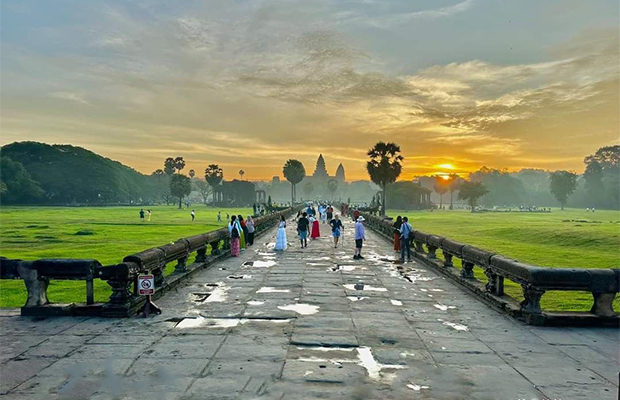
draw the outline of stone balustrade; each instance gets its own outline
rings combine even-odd
[[[174,242],[126,256],[119,264],[103,266],[96,260],[56,259],[44,259],[33,261],[25,261],[0,258],[0,279],[23,279],[28,291],[28,299],[21,310],[22,315],[99,315],[109,317],[125,317],[133,315],[144,306],[146,300],[144,296],[138,296],[137,281],[139,275],[153,274],[155,282],[155,299],[161,296],[167,291],[203,268],[230,255],[230,239],[228,227],[181,239]],[[47,288],[50,280],[86,280],[86,304],[50,304],[47,295]],[[288,208],[281,211],[255,218],[255,237],[279,223],[282,215],[288,216],[298,209]],[[107,282],[113,290],[108,302],[103,304],[94,304],[93,279],[101,279]],[[164,274],[169,263],[175,263],[173,272],[168,275]],[[194,259],[190,262],[191,257],[195,254]]]
[[[620,319],[613,309],[612,303],[620,288],[620,269],[580,269],[540,267],[520,262],[486,250],[418,230],[413,230],[412,249],[415,257],[482,297],[487,302],[530,324],[537,325],[593,324],[616,325],[620,324]],[[577,312],[565,313],[544,311],[541,306],[541,298],[547,291],[587,291],[593,295],[593,306],[589,312]],[[364,214],[367,226],[392,242],[393,238],[392,219]],[[506,279],[521,285],[524,300],[520,302],[504,293],[504,283]],[[488,279],[486,283],[475,278],[475,268],[481,269]],[[460,260],[461,269],[455,268],[455,258]],[[442,260],[437,254],[441,252]]]

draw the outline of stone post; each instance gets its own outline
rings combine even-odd
[[[540,303],[541,298],[545,291],[539,288],[534,287],[528,284],[522,284],[523,294],[525,299],[521,303],[521,308],[523,312],[534,314],[542,314]]]
[[[186,264],[187,264],[188,256],[187,254],[186,256],[182,257],[177,260],[177,264],[175,267],[174,273],[182,273],[187,271]]]
[[[446,252],[443,252],[444,258],[444,267],[453,267],[453,260],[452,262],[453,255]]]
[[[593,292],[592,294],[594,298],[594,303],[591,309],[591,313],[603,317],[613,317],[615,314],[612,305],[612,303],[617,293],[599,293]]]
[[[436,259],[436,253],[437,247],[431,245],[427,245],[428,253],[428,258],[431,259]]]
[[[473,279],[474,277],[473,269],[475,264],[464,260],[463,259],[462,264],[461,277],[464,278],[469,279]]]
[[[195,260],[196,263],[202,263],[206,262],[207,258],[206,254],[207,250],[207,246],[205,245],[197,250],[197,252]]]
[[[211,255],[215,256],[220,254],[219,246],[220,240],[219,238],[215,240],[209,243],[209,244],[211,247]]]

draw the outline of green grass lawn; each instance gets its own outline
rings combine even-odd
[[[413,227],[428,233],[437,234],[491,251],[531,264],[548,267],[585,268],[620,268],[620,211],[608,211],[598,210],[594,213],[578,209],[553,209],[551,213],[473,213],[463,210],[406,211],[400,210],[388,210],[387,215],[394,217],[399,215],[408,216]],[[578,292],[551,292],[544,295],[541,303],[546,310],[589,310],[592,304],[592,297],[590,293]],[[512,282],[506,281],[506,293],[518,299],[522,299],[520,286]],[[481,269],[476,268],[476,278],[487,281]],[[614,306],[620,310],[620,300],[616,299]]]
[[[195,204],[196,219],[192,224],[189,209],[180,210],[175,206],[158,206],[148,207],[152,210],[151,222],[141,222],[139,218],[140,207],[1,207],[0,212],[0,255],[4,257],[31,260],[42,258],[90,258],[99,260],[103,265],[119,263],[125,256],[181,238],[217,229],[226,225],[226,213],[246,216],[251,213],[251,209],[221,209],[223,222],[217,223],[218,209]],[[51,281],[48,291],[50,302],[62,303],[75,302],[85,302],[85,282]],[[21,307],[26,301],[26,291],[22,280],[0,280],[0,307]],[[95,280],[95,302],[106,302],[111,292],[109,286],[103,281]],[[79,235],[79,231],[90,231],[93,235]]]

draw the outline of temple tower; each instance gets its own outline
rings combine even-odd
[[[326,168],[324,159],[322,155],[321,153],[317,161],[315,170],[313,174],[313,177],[318,178],[328,178],[328,174]]]

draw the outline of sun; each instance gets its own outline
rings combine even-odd
[[[450,176],[446,175],[444,175],[440,177],[444,180],[449,180],[450,178]]]

